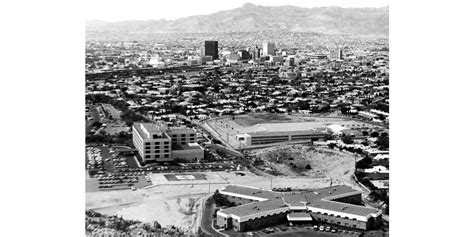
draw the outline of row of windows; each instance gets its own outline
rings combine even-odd
[[[145,142],[145,146],[149,146],[152,144],[149,142]],[[154,145],[159,145],[162,143],[160,142],[154,142]],[[167,145],[168,143],[169,145],[169,141],[164,141],[163,144]]]
[[[316,214],[326,215],[329,216],[336,216],[333,214],[331,214],[318,212]],[[336,215],[337,218],[342,218],[341,216],[340,215]],[[349,219],[351,218],[345,217],[343,217],[343,219]],[[356,218],[352,218],[352,220],[356,221],[357,219]]]
[[[163,158],[169,158],[169,154],[164,154]],[[147,159],[150,159],[151,157],[151,155],[145,155],[146,160]],[[154,155],[154,158],[161,158],[160,155]]]
[[[152,151],[149,150],[145,150],[144,153],[148,154]],[[164,150],[163,153],[169,153],[170,150]],[[161,151],[158,149],[154,151],[157,152],[159,153]]]
[[[340,221],[336,222],[333,220],[328,221],[328,219],[324,219],[324,220],[320,218],[317,218],[318,221],[323,221],[327,223],[336,223],[337,225],[341,225],[341,222]],[[346,222],[345,224],[344,222],[344,226],[349,227],[350,227],[350,224]],[[357,225],[353,224],[352,227],[353,228],[357,228]]]
[[[174,138],[172,140],[173,143],[176,143],[178,140]],[[196,140],[193,138],[188,139],[191,141],[189,142],[193,142]]]
[[[147,146],[146,145],[145,150],[148,150],[152,148],[153,147]],[[169,149],[169,145],[165,145],[167,146],[163,146],[163,149]],[[160,149],[160,146],[156,146],[153,148],[157,149]]]
[[[189,136],[194,137],[195,135],[196,134],[193,133],[189,134]],[[173,134],[172,137],[178,137],[178,134]],[[181,137],[184,137],[188,134],[181,134]]]

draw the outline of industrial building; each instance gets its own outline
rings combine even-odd
[[[273,225],[292,222],[326,223],[355,229],[364,230],[373,229],[380,225],[382,216],[382,211],[361,205],[362,201],[361,192],[344,185],[324,188],[313,191],[297,192],[277,192],[243,186],[231,185],[217,191],[231,203],[237,206],[219,210],[217,213],[217,226],[226,229],[232,229],[236,231],[245,231],[267,227]]]
[[[132,127],[133,133],[133,143],[137,150],[143,162],[158,161],[171,161],[176,159],[190,161],[198,161],[204,157],[204,150],[196,142],[196,132],[192,129],[185,127],[170,127],[164,124],[142,123],[134,123]]]
[[[298,123],[288,123],[281,125],[283,124],[262,124],[257,127],[255,127],[255,131],[241,134],[237,134],[236,137],[242,147],[246,147],[254,145],[259,145],[275,143],[281,142],[298,141],[302,141],[306,140],[310,141],[319,140],[327,140],[327,138],[330,134],[330,130],[324,127],[320,127],[314,126],[312,128],[310,124]]]

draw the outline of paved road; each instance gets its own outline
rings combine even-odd
[[[201,222],[201,228],[206,235],[207,236],[227,236],[225,235],[220,233],[215,230],[212,226],[212,222],[213,218],[212,217],[212,213],[214,209],[214,205],[213,202],[206,201],[211,198],[213,197],[210,197],[204,201],[203,212]]]

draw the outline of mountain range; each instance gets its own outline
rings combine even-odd
[[[246,3],[241,7],[234,9],[222,11],[207,15],[198,15],[172,20],[123,21],[117,22],[108,22],[96,20],[86,20],[86,33],[132,33],[136,34],[145,33],[211,33],[275,31],[313,32],[317,33],[330,34],[371,35],[383,35],[388,36],[389,30],[389,6],[380,8],[353,8],[325,7],[305,8],[293,6],[262,6]]]

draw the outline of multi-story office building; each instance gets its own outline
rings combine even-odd
[[[246,50],[239,50],[238,53],[239,57],[243,60],[250,59],[250,53]]]
[[[133,141],[134,145],[138,151],[144,162],[155,160],[171,160],[171,137],[165,132],[165,128],[149,123],[134,123],[132,127],[133,133]]]
[[[170,135],[172,139],[172,145],[186,145],[189,143],[194,143],[196,140],[196,132],[192,129],[191,129],[184,127],[168,127],[167,131]]]
[[[205,41],[205,56],[212,56],[213,58],[213,60],[215,60],[219,58],[218,51],[218,41]]]
[[[158,125],[150,123],[134,123],[132,127],[133,133],[133,141],[134,145],[137,149],[140,156],[144,162],[157,161],[169,161],[177,159],[192,161],[196,161],[202,159],[204,155],[204,150],[196,143],[196,132],[192,129],[184,127],[169,127],[163,124]]]
[[[267,42],[263,43],[263,56],[275,55],[275,43],[270,42]]]

